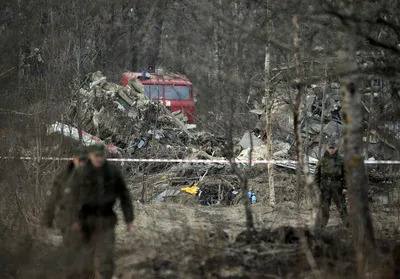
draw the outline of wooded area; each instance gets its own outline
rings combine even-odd
[[[257,0],[157,0],[153,1],[31,0],[5,0],[0,5],[0,156],[33,156],[33,161],[8,160],[0,159],[0,242],[16,244],[4,247],[4,255],[0,251],[0,264],[8,258],[7,267],[0,267],[0,278],[25,278],[17,270],[30,264],[30,251],[37,249],[38,222],[44,199],[55,169],[64,163],[59,161],[44,161],[41,157],[65,157],[70,155],[71,146],[77,142],[49,134],[49,126],[59,122],[79,129],[79,142],[83,140],[82,131],[87,131],[121,151],[124,157],[141,158],[181,158],[206,159],[227,158],[233,170],[212,166],[203,171],[203,167],[182,165],[173,175],[183,179],[180,186],[210,184],[217,188],[218,204],[223,202],[224,187],[246,194],[257,178],[258,206],[275,210],[286,202],[295,202],[297,209],[307,208],[308,230],[293,233],[302,244],[289,258],[298,260],[307,267],[307,272],[290,270],[291,262],[287,261],[282,275],[276,269],[267,271],[281,278],[297,278],[321,277],[321,271],[330,274],[325,262],[310,260],[317,255],[304,248],[305,241],[316,241],[314,228],[319,208],[319,191],[312,179],[316,161],[320,159],[328,141],[336,140],[345,159],[351,229],[343,233],[352,243],[352,248],[335,246],[335,268],[348,260],[352,266],[334,274],[341,278],[397,278],[396,260],[400,260],[399,227],[394,228],[387,242],[383,241],[385,228],[376,226],[374,214],[381,214],[383,209],[371,207],[370,194],[375,188],[390,192],[391,214],[398,217],[400,211],[399,186],[400,164],[366,165],[363,160],[400,160],[400,2],[395,0],[379,1],[328,0],[293,1]],[[98,96],[110,92],[111,98],[119,92],[123,72],[148,72],[150,67],[162,67],[187,76],[193,85],[196,102],[196,132],[182,122],[179,116],[148,102],[138,90],[124,91],[135,109],[124,115],[111,100],[107,106]],[[152,200],[159,194],[157,186],[164,184],[155,179],[173,165],[142,163],[123,167],[141,201]],[[263,240],[262,230],[273,228],[270,224],[258,223],[261,215],[244,197],[243,230],[247,227],[246,244]],[[283,170],[274,164],[242,166],[233,162],[238,159],[298,160],[299,165],[281,164]],[[226,263],[230,256],[217,252],[210,256],[197,246],[195,254],[204,261],[205,270],[214,268],[210,261]],[[221,250],[230,252],[238,266],[245,266],[237,243]],[[219,276],[193,272],[193,278],[229,278],[218,271]],[[272,250],[265,246],[250,247],[259,254]],[[249,134],[250,141],[246,147],[240,144],[240,138]],[[194,183],[187,177],[200,177]],[[158,132],[165,141],[155,139]],[[271,261],[270,265],[279,266],[279,262]],[[138,148],[140,140],[146,147]],[[218,178],[203,178],[218,174]],[[274,241],[282,235],[279,230]]]

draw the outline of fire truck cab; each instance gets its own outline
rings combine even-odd
[[[195,110],[194,97],[192,84],[186,76],[173,73],[166,73],[156,70],[156,73],[152,73],[144,72],[140,73],[134,72],[127,72],[123,73],[122,82],[122,86],[127,86],[130,80],[136,79],[142,83],[144,87],[144,94],[153,101],[161,101],[165,107],[166,107],[171,111],[177,111],[182,110],[182,111],[188,119],[188,124],[194,124],[195,120],[194,116]]]

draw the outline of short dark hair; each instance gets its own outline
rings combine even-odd
[[[88,152],[98,156],[105,156],[106,154],[106,148],[104,144],[102,143],[96,143],[92,145],[89,148]]]
[[[75,157],[82,160],[87,158],[87,151],[85,147],[81,145],[80,145],[74,150],[73,155],[73,157]]]

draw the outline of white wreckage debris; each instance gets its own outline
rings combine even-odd
[[[268,153],[266,145],[260,145],[255,147],[254,145],[252,155],[252,160],[268,160]],[[283,149],[273,153],[273,160],[282,160],[285,156],[290,147],[288,143],[279,142],[277,143],[273,143],[273,147],[279,146]],[[248,161],[250,157],[250,147],[242,151],[237,158],[237,160]],[[312,157],[308,157],[309,163],[310,173],[313,174],[315,170],[316,164],[318,163],[318,159]],[[297,169],[297,164],[289,163],[276,163],[277,166],[283,167],[291,169]],[[257,163],[252,163],[255,164]]]
[[[273,151],[272,149],[274,159],[282,158],[286,157],[288,152],[290,148],[290,144],[284,142],[274,141],[272,144]],[[255,160],[266,160],[268,157],[267,145],[266,144],[262,144],[262,145],[253,146],[252,159]],[[247,161],[245,160],[249,160],[250,147],[247,148],[243,150],[242,150],[237,159]]]
[[[251,133],[253,141],[252,155],[251,153],[252,160],[268,160],[268,152],[267,145],[263,142],[253,133]],[[274,140],[272,144],[273,159],[278,160],[287,159],[289,150],[290,150],[291,146],[289,143],[281,141]],[[244,148],[240,153],[236,159],[242,161],[248,161],[250,158],[250,146],[249,133],[245,133],[242,139],[239,144]],[[318,159],[312,157],[307,158],[309,161],[310,173],[314,172]],[[287,168],[294,169],[298,168],[296,164],[289,163],[285,164],[281,163],[277,163],[276,165]]]
[[[164,202],[169,198],[174,197],[182,193],[182,191],[177,189],[171,188],[173,189],[168,189],[164,190],[164,191],[154,198],[152,199],[151,203],[160,203]]]
[[[57,122],[55,124],[49,125],[47,129],[47,133],[48,135],[53,134],[55,133],[60,134],[73,139],[77,141],[79,141],[79,131],[77,128],[64,124]],[[94,136],[84,131],[82,131],[82,143],[84,146],[88,146],[95,143],[102,142],[104,142],[99,138]],[[106,145],[106,146],[108,150],[111,154],[116,154],[120,155],[121,154],[119,148],[113,145]]]
[[[64,121],[76,127],[80,121],[82,129],[95,136],[124,150],[133,150],[137,148],[141,138],[149,136],[147,131],[163,130],[155,136],[165,141],[168,138],[178,139],[178,132],[185,132],[190,138],[192,135],[188,129],[194,127],[186,127],[184,123],[188,120],[181,112],[169,113],[161,103],[150,101],[144,94],[144,86],[138,80],[131,80],[126,87],[113,83],[108,82],[105,76],[99,71],[86,75],[86,79],[79,91],[79,95],[72,101],[71,108]],[[80,120],[76,117],[78,109],[81,112]],[[160,134],[165,134],[165,136],[160,137]]]
[[[257,136],[253,133],[250,134],[251,136],[251,140],[250,140],[249,133],[245,133],[239,143],[240,146],[244,149],[245,149],[249,148],[251,144],[254,146],[259,146],[264,144],[264,143],[260,138],[260,136]]]

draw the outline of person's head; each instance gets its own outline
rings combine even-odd
[[[332,142],[328,144],[327,149],[327,150],[330,155],[334,155],[337,151],[337,147],[336,143]]]
[[[84,146],[79,146],[74,150],[73,157],[73,161],[74,167],[77,167],[84,164],[87,160],[87,152]]]
[[[89,147],[88,154],[90,160],[93,166],[97,168],[102,167],[106,159],[106,148],[104,144],[100,143],[97,143]]]

